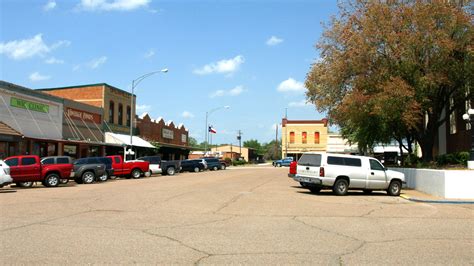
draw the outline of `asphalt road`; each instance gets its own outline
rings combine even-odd
[[[136,180],[117,180],[100,184],[84,185],[70,184],[66,187],[52,188],[37,187],[30,189],[0,188],[0,264],[131,264],[135,263],[146,264],[319,264],[344,265],[367,264],[431,264],[474,265],[474,206],[416,203],[381,193],[367,195],[357,192],[344,197],[333,196],[329,191],[316,195],[310,194],[286,176],[287,168],[262,167],[198,173],[186,173],[173,176],[157,176]]]

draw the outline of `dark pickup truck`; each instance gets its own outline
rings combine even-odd
[[[157,174],[161,173],[163,175],[173,175],[181,170],[181,162],[179,161],[169,161],[161,160],[161,156],[145,156],[137,159],[140,160],[146,161],[150,163],[149,169],[149,174]]]
[[[97,157],[90,157],[86,158],[76,159],[73,164],[74,168],[73,167],[74,176],[72,177],[76,183],[81,184],[90,184],[97,180],[101,180],[105,176],[107,176],[106,166],[104,162]]]

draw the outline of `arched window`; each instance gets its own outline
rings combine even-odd
[[[112,123],[113,125],[114,121],[114,113],[115,115],[114,107],[115,109],[114,102],[112,101],[110,101],[109,106],[109,123]]]
[[[302,132],[302,144],[307,144],[307,132]]]
[[[130,106],[127,106],[127,108],[126,113],[127,111],[126,118],[126,125],[129,127],[131,123],[131,110]]]
[[[320,134],[319,132],[315,132],[314,135],[314,144],[319,144],[320,142]]]
[[[119,125],[123,125],[123,105],[121,104],[119,104],[118,109],[118,123]]]
[[[295,132],[290,132],[290,144],[294,144],[295,142]]]

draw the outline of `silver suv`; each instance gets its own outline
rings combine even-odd
[[[316,153],[304,153],[298,162],[297,172],[293,179],[312,192],[317,193],[324,188],[332,189],[336,195],[346,195],[349,189],[358,189],[368,193],[374,190],[385,190],[389,195],[394,196],[400,195],[402,184],[405,183],[405,177],[403,173],[398,172],[386,169],[377,159],[370,157],[323,153]]]

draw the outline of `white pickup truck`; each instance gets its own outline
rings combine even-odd
[[[324,188],[332,189],[336,195],[346,195],[349,189],[357,189],[369,193],[375,190],[385,190],[389,195],[394,196],[400,195],[402,184],[406,182],[404,174],[396,171],[388,170],[376,159],[371,157],[311,152],[312,153],[304,153],[298,162],[296,174],[294,175],[293,179],[312,192],[317,193]]]

